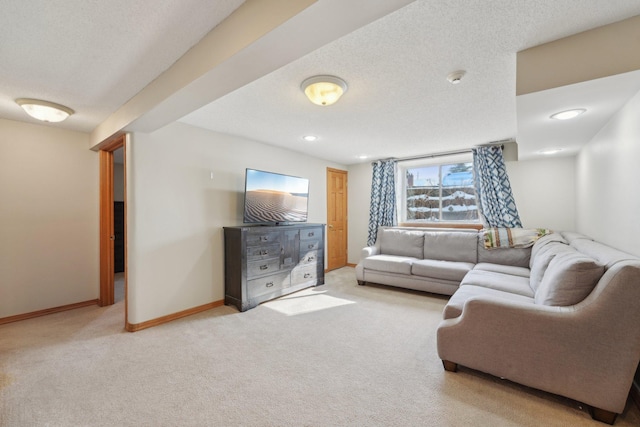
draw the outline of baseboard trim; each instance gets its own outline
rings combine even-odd
[[[93,305],[98,305],[99,300],[97,299],[87,301],[70,304],[62,306],[45,309],[27,313],[6,317],[0,319],[0,325],[29,319],[56,313],[75,309]]]
[[[358,264],[350,263],[345,264],[349,267],[351,267],[355,268],[357,265]]]
[[[135,332],[152,327],[167,323],[177,319],[185,317],[224,305],[224,299],[206,304],[164,316],[158,318],[135,324],[126,322],[125,329],[130,332]]]
[[[638,408],[640,409],[640,383],[636,380],[634,380],[632,384],[630,392],[630,397],[631,395],[632,399]]]

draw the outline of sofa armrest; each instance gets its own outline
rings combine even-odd
[[[437,331],[438,356],[442,359],[508,379],[522,384],[565,396],[599,408],[618,413],[623,411],[640,354],[640,331],[636,330],[640,319],[638,307],[640,292],[636,274],[631,271],[609,271],[588,298],[575,306],[559,307],[504,300],[493,300],[488,297],[472,297],[464,304],[461,316],[441,321]]]
[[[370,246],[362,249],[361,254],[361,260],[374,255],[377,255],[380,249],[376,246]]]

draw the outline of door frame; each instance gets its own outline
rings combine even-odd
[[[124,294],[125,318],[125,326],[128,320],[127,285],[127,220],[126,167],[126,146],[127,134],[122,134],[106,142],[99,147],[100,193],[100,236],[99,240],[100,250],[100,289],[99,306],[106,306],[114,304],[114,242],[112,238],[114,231],[113,219],[114,191],[113,171],[114,159],[113,151],[123,147],[124,193],[124,249],[125,253],[124,258],[125,267],[124,272],[125,289]]]
[[[330,183],[329,181],[331,173],[338,173],[345,176],[344,206],[344,240],[345,266],[349,265],[348,262],[348,171],[345,170],[328,167],[326,169],[326,190],[327,212],[327,228],[331,227],[330,226],[328,217],[330,213]],[[327,229],[327,259],[329,260],[331,257],[328,251],[330,250],[332,245],[330,245],[328,240],[330,233]],[[328,267],[325,271],[331,271]],[[333,269],[341,268],[342,266]]]

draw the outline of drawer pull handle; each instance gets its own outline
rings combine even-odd
[[[272,287],[274,285],[273,282],[268,282],[267,284],[266,282],[266,287]]]
[[[315,245],[314,244],[310,244],[309,246],[308,244],[308,249],[313,249]]]
[[[264,270],[268,269],[268,265],[261,265],[260,268],[260,270]]]
[[[261,250],[260,253],[260,255],[268,255],[268,250]]]
[[[266,242],[268,241],[268,237],[266,236],[261,236],[260,239],[261,241]]]
[[[309,232],[308,235],[308,237],[313,237],[314,236],[314,232]]]
[[[310,273],[305,273],[304,276],[304,278],[308,278],[312,276]]]

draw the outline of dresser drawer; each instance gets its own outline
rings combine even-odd
[[[318,278],[323,277],[322,264],[318,263],[314,265],[299,266],[292,270],[291,277],[291,286],[307,282],[317,282]]]
[[[300,263],[297,265],[314,264],[322,261],[323,257],[323,252],[318,250],[309,250],[303,251],[301,247],[299,262]]]
[[[312,227],[314,228],[309,228],[300,230],[300,239],[303,240],[315,239],[317,240],[322,238],[322,227]]]
[[[247,263],[247,277],[254,277],[267,274],[273,273],[278,271],[280,267],[280,257],[276,258],[273,258],[248,262]]]
[[[253,231],[246,234],[246,242],[247,246],[252,246],[263,245],[273,243],[280,243],[280,239],[281,233],[278,231],[263,231],[265,232],[257,231]]]
[[[261,246],[252,246],[247,248],[247,261],[257,260],[276,257],[280,255],[281,249],[281,245],[277,243],[273,244]]]
[[[280,290],[290,286],[290,276],[288,272],[284,273],[267,276],[252,280],[247,281],[247,294],[249,299],[251,299]]]
[[[306,253],[307,251],[311,251],[319,249],[323,246],[321,241],[319,240],[301,240],[300,245],[300,250],[302,253]]]

